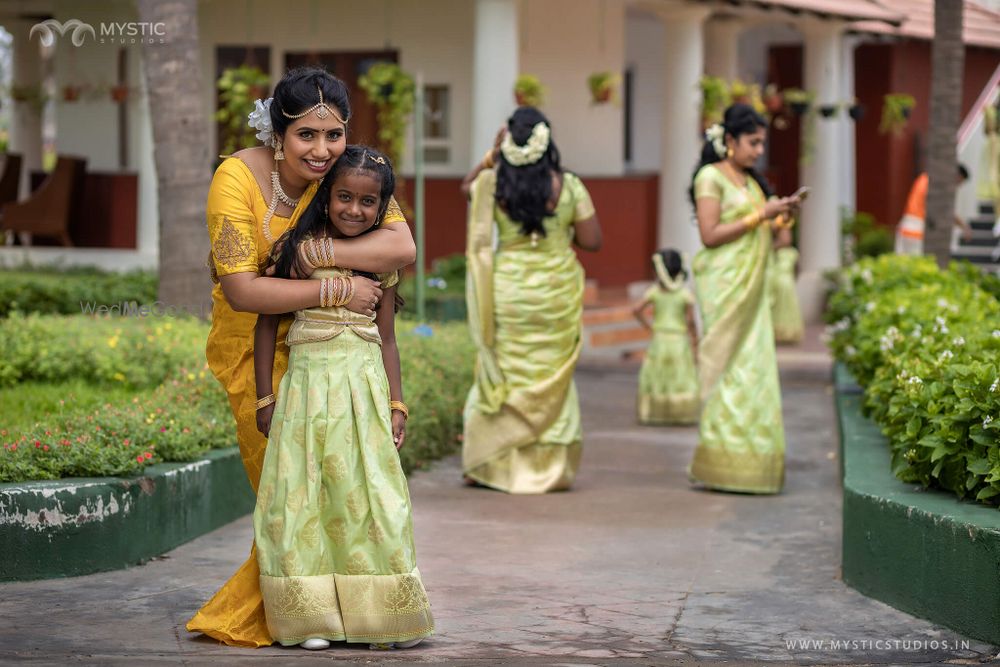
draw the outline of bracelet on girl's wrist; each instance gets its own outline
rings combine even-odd
[[[274,393],[271,393],[261,398],[256,401],[256,409],[259,410],[272,404],[276,403],[276,398]]]

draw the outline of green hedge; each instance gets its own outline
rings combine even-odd
[[[0,376],[12,392],[30,382],[78,381],[81,377],[99,387],[135,387],[133,399],[92,410],[74,410],[71,404],[58,414],[49,415],[34,427],[15,432],[0,423],[0,483],[74,476],[110,476],[136,474],[149,464],[164,461],[189,461],[201,457],[208,449],[235,445],[235,428],[224,392],[207,369],[203,353],[209,325],[191,318],[141,320],[108,317],[15,315],[0,324],[0,335],[10,339],[0,366]],[[429,336],[415,334],[413,325],[402,323],[398,326],[404,384],[411,413],[406,444],[400,457],[407,472],[455,450],[461,430],[461,410],[472,376],[474,350],[464,325],[436,325]]]
[[[841,273],[838,288],[830,299],[827,317],[830,348],[865,389],[864,410],[880,427],[891,443],[893,473],[901,480],[949,490],[958,495],[994,504],[1000,491],[1000,301],[1000,281],[967,264],[955,264],[941,272],[932,259],[884,255],[874,259],[864,259]]]
[[[80,314],[86,304],[107,305],[135,302],[142,304],[153,304],[156,300],[158,279],[153,271],[132,271],[124,273],[108,272],[94,268],[26,267],[10,270],[0,270],[0,317],[7,317],[14,311],[49,314]]]

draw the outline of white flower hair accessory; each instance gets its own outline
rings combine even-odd
[[[685,279],[683,271],[679,272],[675,277],[671,277],[666,267],[661,254],[658,252],[652,255],[652,259],[657,277],[667,291],[675,291],[684,285]]]
[[[255,100],[255,109],[248,116],[248,122],[249,126],[257,131],[255,137],[267,146],[274,147],[274,137],[270,113],[270,107],[274,98],[270,97],[265,100]]]
[[[542,158],[548,149],[550,138],[550,127],[543,122],[539,122],[534,126],[526,143],[522,146],[515,143],[509,132],[505,134],[500,147],[502,153],[507,162],[514,166],[523,166],[535,163]]]
[[[705,135],[706,140],[711,141],[715,152],[720,157],[724,157],[727,153],[724,141],[725,132],[724,127],[719,123],[714,124],[706,130]]]

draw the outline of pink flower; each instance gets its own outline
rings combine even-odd
[[[34,443],[35,448],[40,448],[41,446],[41,445],[40,441],[36,440]]]
[[[144,458],[141,454],[136,457],[137,462],[142,463],[144,459]]]
[[[144,454],[144,458],[147,460],[151,459],[153,456],[152,452],[148,452],[148,451]]]
[[[128,446],[130,445],[130,440],[126,438],[127,439],[124,439],[122,444],[127,447]]]
[[[12,452],[17,450],[17,443],[13,443],[10,448]]]
[[[166,431],[167,430],[166,427],[161,427],[161,430],[160,428],[161,433]]]
[[[42,447],[43,451],[49,451],[49,446],[47,445],[45,445]]]

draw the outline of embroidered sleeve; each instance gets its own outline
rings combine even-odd
[[[721,201],[723,197],[723,190],[721,184],[715,177],[713,169],[709,169],[705,167],[698,172],[694,180],[694,193],[695,199],[708,198],[719,200]]]
[[[209,263],[214,275],[220,276],[242,272],[257,272],[257,250],[255,232],[257,223],[251,208],[251,200],[254,184],[248,180],[252,176],[239,167],[239,160],[231,159],[223,162],[216,172],[210,187],[207,208],[207,224],[212,249]]]
[[[591,198],[588,191],[577,175],[568,172],[565,177],[565,185],[569,187],[574,203],[574,214],[573,221],[576,222],[586,220],[594,216],[596,212]]]
[[[399,282],[399,271],[394,271],[386,274],[379,274],[381,289],[387,289],[396,286]]]
[[[394,196],[391,197],[385,214],[383,218],[383,224],[391,224],[401,222],[405,223],[406,220],[401,208]]]

